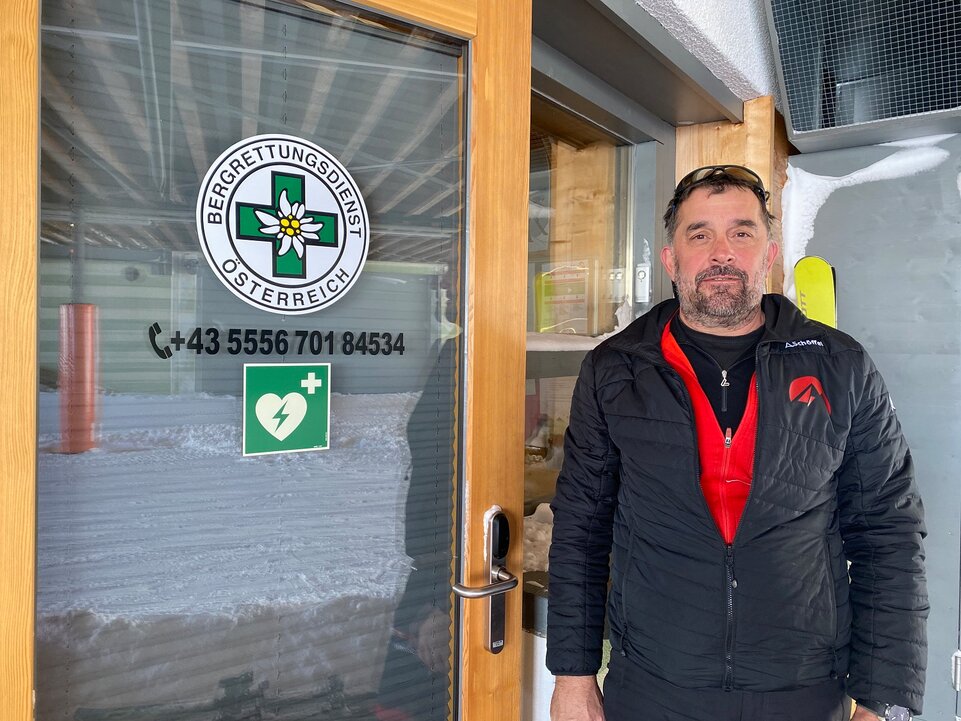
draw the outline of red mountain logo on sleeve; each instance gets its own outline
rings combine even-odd
[[[811,376],[805,376],[798,378],[791,382],[789,389],[789,396],[792,401],[798,402],[809,406],[818,398],[822,399],[829,415],[831,415],[831,408],[828,399],[824,393],[821,383],[818,378]]]

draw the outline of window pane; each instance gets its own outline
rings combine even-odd
[[[463,46],[444,38],[333,3],[217,0],[81,0],[42,6],[42,156],[37,706],[39,719],[349,719],[403,712],[416,719],[447,719],[450,699],[452,520],[456,488],[464,151]],[[371,228],[366,268],[348,294],[319,312],[303,315],[272,314],[241,301],[214,275],[199,245],[195,214],[199,186],[221,152],[244,138],[270,133],[301,137],[324,148],[347,168],[367,203]],[[250,457],[241,454],[244,363],[330,363],[330,450]]]
[[[632,320],[630,197],[631,149],[599,129],[535,96],[532,107],[529,231],[528,331],[525,464],[525,512],[530,515],[540,503],[550,502],[563,457],[563,438],[568,422],[572,392],[578,369],[586,351]],[[546,547],[541,543],[539,552],[528,555],[527,570],[544,570]]]

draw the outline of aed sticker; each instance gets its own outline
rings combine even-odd
[[[321,450],[329,448],[330,387],[330,364],[244,364],[243,430],[243,455],[248,456]]]
[[[226,149],[207,171],[197,200],[196,221],[201,247],[214,274],[236,297],[257,308],[277,314],[306,314],[325,308],[343,297],[360,277],[368,252],[370,231],[368,213],[357,184],[343,166],[323,148],[298,137],[269,134],[250,137]]]

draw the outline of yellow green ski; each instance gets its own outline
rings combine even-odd
[[[815,256],[802,257],[795,265],[794,272],[796,295],[800,310],[810,319],[818,321],[833,327],[837,328],[836,277],[835,269],[825,259]]]

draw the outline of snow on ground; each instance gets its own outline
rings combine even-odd
[[[99,449],[80,455],[56,453],[56,393],[42,393],[38,469],[38,719],[73,718],[74,709],[211,700],[221,679],[253,670],[255,686],[266,680],[270,693],[291,695],[315,689],[333,673],[343,679],[348,694],[376,690],[396,598],[402,593],[411,567],[403,543],[403,514],[409,453],[404,429],[419,394],[331,396],[331,450],[309,453],[243,458],[241,450],[239,398],[104,396]]]

